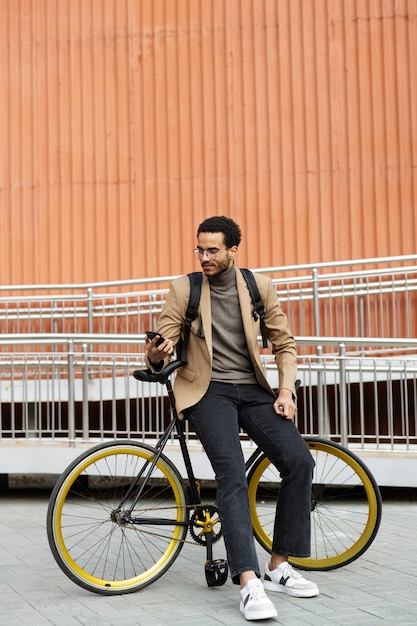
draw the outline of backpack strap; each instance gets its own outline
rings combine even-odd
[[[239,268],[245,278],[252,301],[254,309],[253,312],[253,317],[256,322],[259,316],[260,322],[260,327],[262,336],[262,340],[263,348],[267,348],[268,345],[266,332],[266,328],[264,320],[265,315],[264,304],[259,292],[259,290],[254,276],[252,272],[248,269],[244,268]]]
[[[194,272],[188,274],[190,282],[190,295],[184,323],[184,338],[178,342],[178,349],[177,354],[180,353],[180,361],[187,362],[187,354],[191,325],[192,321],[197,317],[201,293],[202,281],[202,272]],[[249,269],[243,268],[239,268],[245,278],[254,308],[253,313],[253,317],[256,322],[260,318],[260,326],[262,337],[263,348],[267,348],[268,344],[264,319],[265,315],[264,305],[253,273]]]
[[[187,352],[191,326],[192,321],[197,317],[200,299],[202,282],[202,272],[194,272],[188,274],[190,282],[190,295],[184,323],[184,336],[181,342],[179,353],[181,353],[180,360],[186,362],[187,360]]]

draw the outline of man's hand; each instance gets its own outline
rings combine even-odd
[[[274,403],[273,407],[275,412],[279,415],[283,416],[287,419],[293,419],[296,413],[297,408],[293,400],[292,391],[285,389],[280,389],[278,397]]]
[[[146,336],[146,349],[148,358],[152,365],[156,365],[174,352],[173,343],[170,339],[165,339],[161,345],[157,346],[155,345],[160,338],[161,337],[157,336],[151,340]]]

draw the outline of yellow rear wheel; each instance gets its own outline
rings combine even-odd
[[[333,442],[317,438],[306,437],[306,442],[313,456],[315,463],[312,492],[311,533],[311,557],[290,559],[293,565],[306,570],[325,570],[337,568],[350,563],[364,553],[373,541],[380,525],[382,506],[381,496],[375,480],[363,462],[352,452]],[[276,505],[281,482],[279,473],[266,456],[261,456],[249,473],[249,495],[252,521],[255,537],[266,550],[271,551]]]

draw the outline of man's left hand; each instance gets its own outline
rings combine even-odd
[[[281,389],[278,397],[274,403],[273,407],[275,412],[280,415],[287,419],[293,419],[296,413],[297,409],[293,399],[292,392],[286,389]]]

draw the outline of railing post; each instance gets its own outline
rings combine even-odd
[[[68,344],[68,434],[70,447],[75,447],[75,399],[74,386],[75,382],[74,369],[74,341],[69,339]]]
[[[365,337],[365,306],[364,297],[360,292],[359,299],[359,327],[360,337]],[[359,288],[361,293],[364,284],[363,277],[360,277],[359,282]],[[361,349],[361,356],[364,357],[366,353],[363,346]]]
[[[93,290],[90,286],[87,289],[88,312],[88,334],[92,334],[94,329],[93,328]]]
[[[319,299],[318,276],[318,272],[317,268],[313,268],[312,272],[313,282],[313,296],[314,318],[314,333],[316,337],[320,337],[320,322],[319,303]]]
[[[323,365],[323,350],[322,346],[317,346],[316,349],[317,359],[319,367],[317,373],[317,400],[318,422],[318,433],[319,437],[326,437],[329,433],[326,432],[325,424],[324,407],[324,373],[321,366]]]
[[[88,344],[82,344],[83,362],[83,401],[82,422],[83,440],[88,440],[89,436],[89,404],[88,397],[89,399],[88,384]]]
[[[53,333],[58,333],[58,323],[57,306],[57,302],[54,300],[52,303],[52,330]]]
[[[88,302],[88,333],[93,335],[94,331],[93,307],[93,290],[92,286],[87,288]],[[91,343],[89,347],[89,352],[93,352],[93,346]]]
[[[156,294],[152,293],[151,297],[150,316],[150,328],[153,329],[156,327],[157,320],[157,316],[154,310],[156,301]]]
[[[347,391],[346,368],[346,345],[342,342],[339,346],[339,383],[340,397],[339,401],[340,421],[340,431],[341,445],[347,447],[348,440],[347,415]]]

